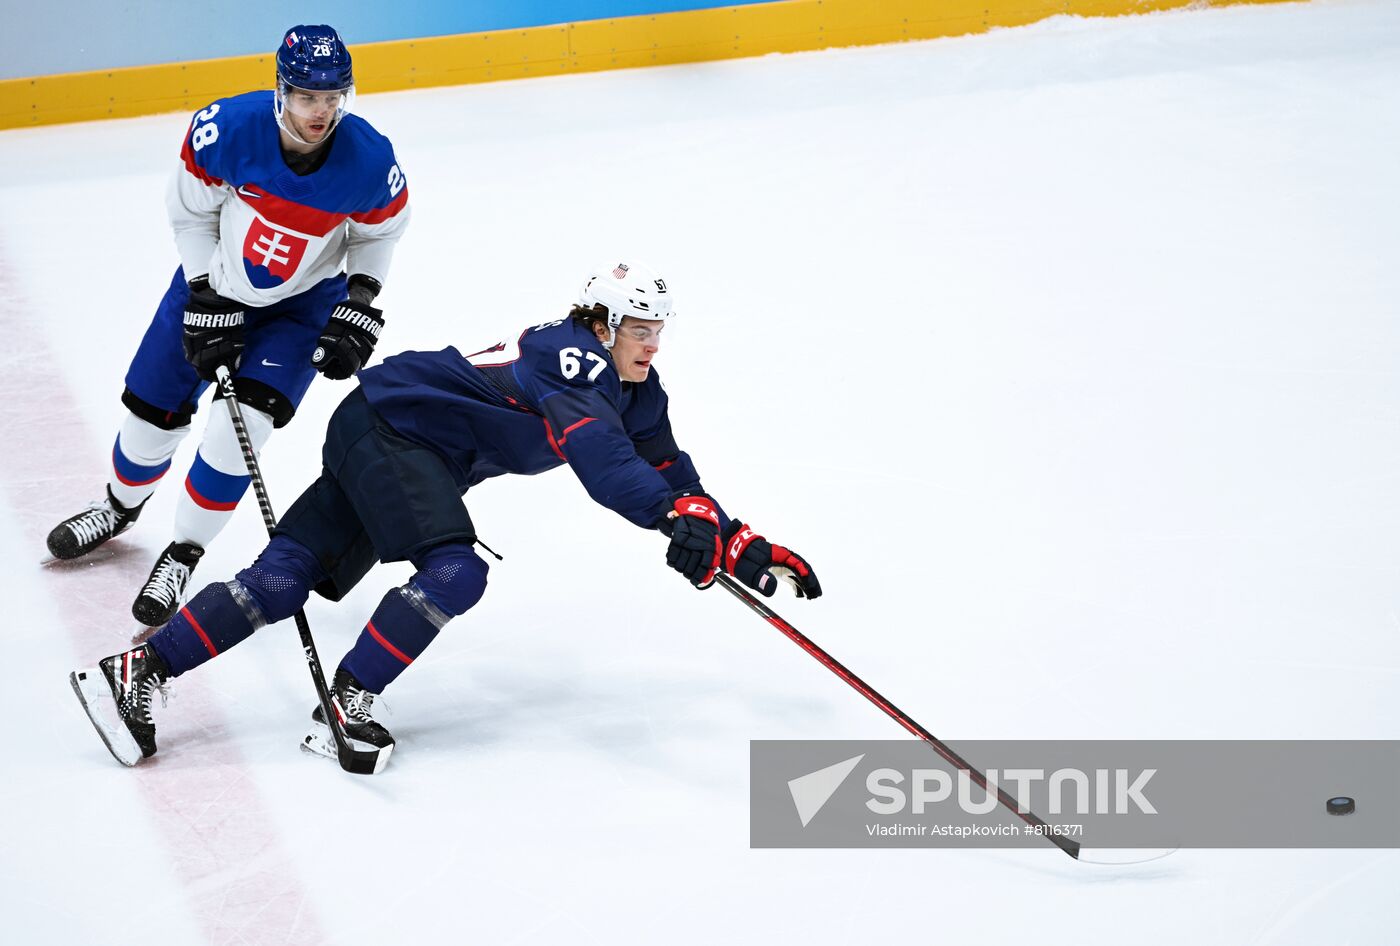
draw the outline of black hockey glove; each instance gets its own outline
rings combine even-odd
[[[348,298],[335,306],[313,354],[312,365],[326,377],[333,380],[342,380],[351,377],[369,358],[383,328],[383,312],[368,303]]]
[[[722,564],[718,511],[710,497],[701,494],[676,498],[673,511],[669,513],[663,530],[669,526],[670,542],[667,552],[667,564],[685,576],[695,587],[704,589],[712,583]]]
[[[186,360],[192,365],[201,379],[211,382],[215,380],[215,370],[220,364],[236,370],[245,346],[244,335],[244,306],[236,301],[220,296],[210,288],[207,277],[199,277],[189,282],[190,292],[184,311],[183,322],[183,349]]]
[[[785,580],[792,586],[797,596],[814,599],[822,594],[821,586],[813,570],[802,557],[784,547],[772,544],[736,519],[725,531],[723,559],[724,570],[749,587],[770,598],[777,587],[777,577]]]

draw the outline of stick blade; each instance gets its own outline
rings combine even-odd
[[[1131,848],[1112,849],[1091,847],[1080,860],[1083,864],[1114,867],[1129,866],[1149,863],[1160,860],[1178,851],[1180,847],[1162,848]]]
[[[347,747],[341,751],[338,760],[342,769],[353,774],[379,774],[387,765],[394,745],[371,750],[358,750]]]
[[[336,739],[330,727],[316,723],[303,739],[301,745],[304,750],[336,761],[344,771],[354,774],[368,775],[381,773],[387,766],[394,747],[394,743],[381,747],[377,747],[345,737],[343,743]]]

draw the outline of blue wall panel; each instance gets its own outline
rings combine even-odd
[[[148,0],[139,3],[115,0],[68,0],[35,3],[31,0],[0,0],[0,79],[271,52],[287,27],[300,23],[331,23],[352,44],[723,6],[748,5],[766,0],[523,0],[511,3],[500,0],[436,0],[398,4],[384,0],[341,0],[337,2],[277,2],[262,0],[217,3],[210,0]]]

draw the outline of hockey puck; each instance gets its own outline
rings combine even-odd
[[[1332,815],[1344,815],[1352,813],[1355,809],[1355,802],[1353,798],[1345,796],[1339,796],[1327,799],[1326,806],[1327,812]]]

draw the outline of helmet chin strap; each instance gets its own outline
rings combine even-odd
[[[608,311],[606,307],[599,304],[599,307],[603,309],[607,314],[606,323],[608,327],[608,335],[606,339],[597,338],[595,333],[595,337],[605,350],[611,351],[614,346],[616,339],[616,332],[621,320],[614,324],[612,312]]]
[[[607,351],[611,351],[615,344],[617,331],[621,324],[622,320],[622,316],[616,316],[613,312],[609,311],[607,322],[608,326],[608,337],[606,341],[599,341]]]

